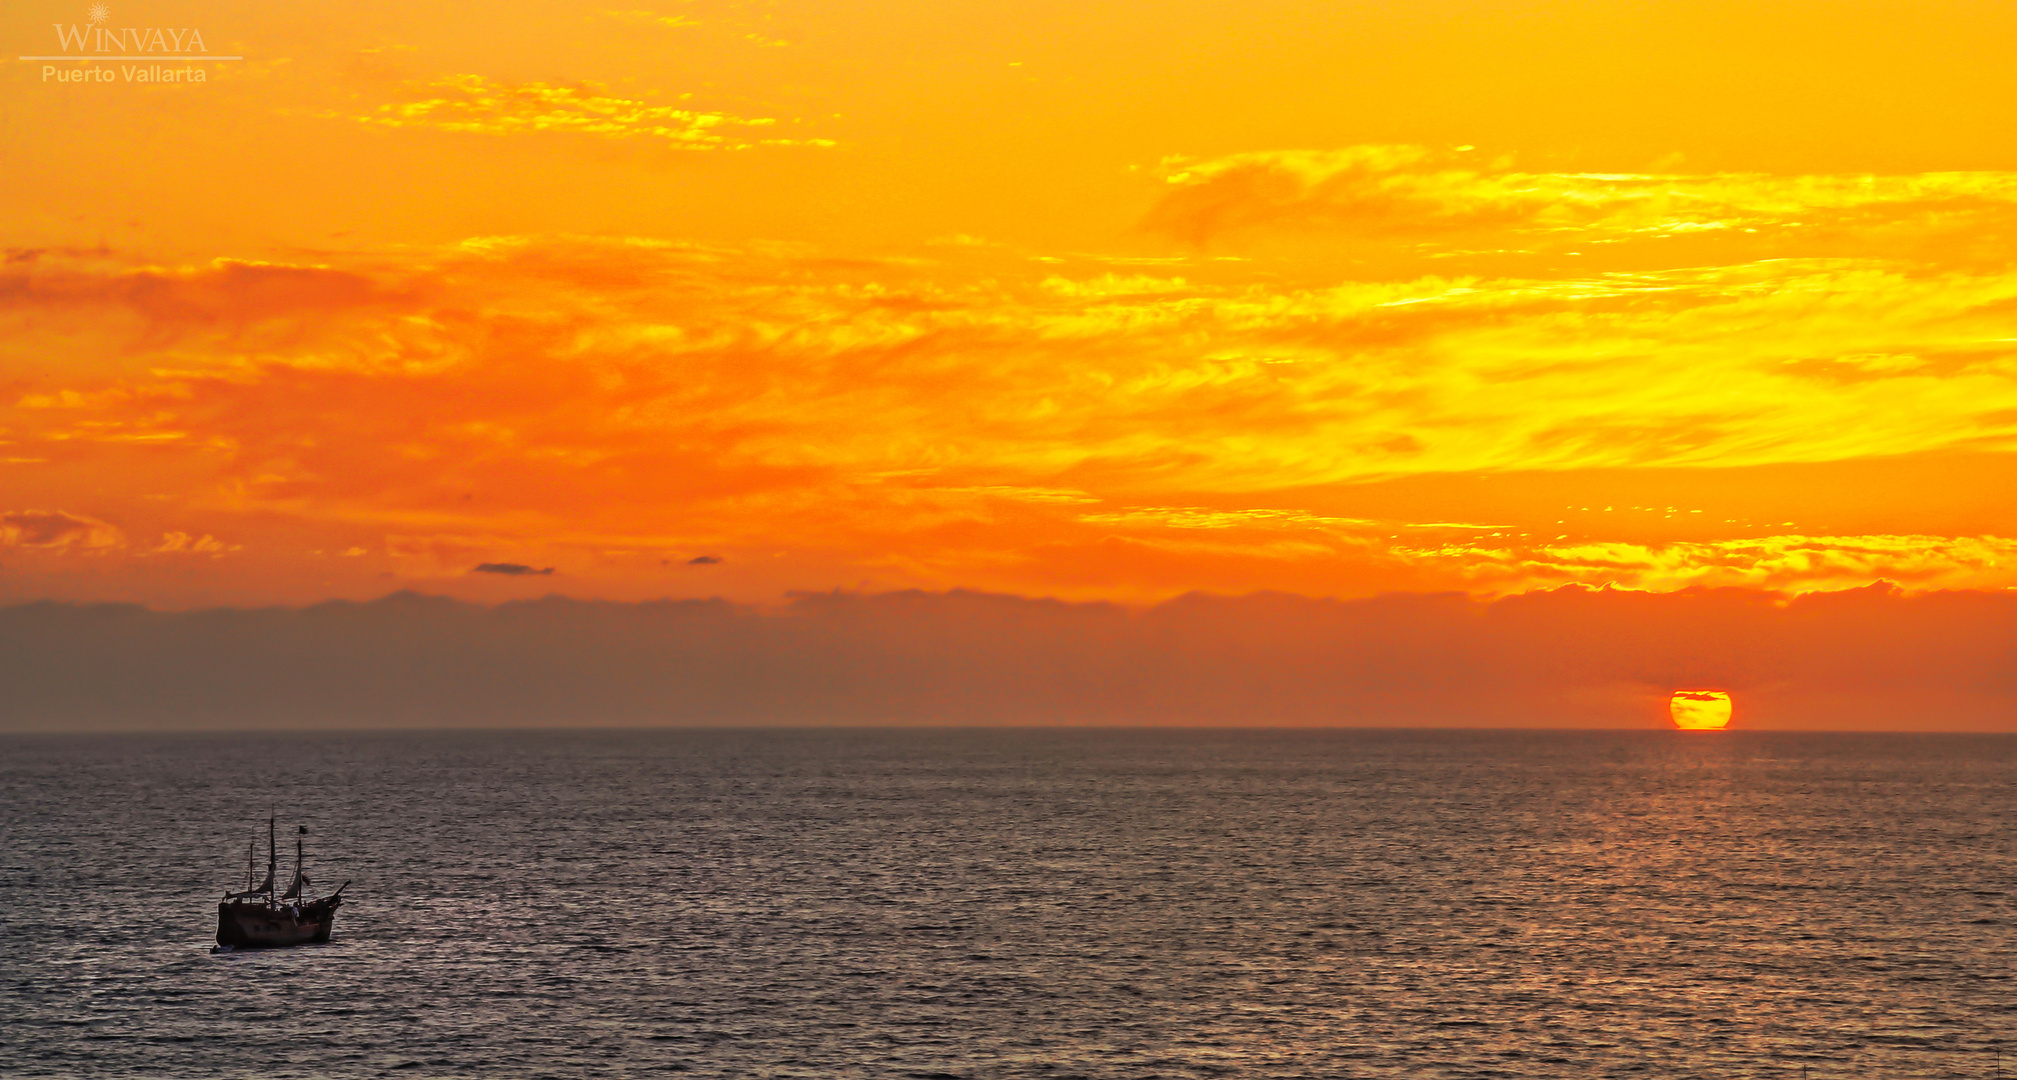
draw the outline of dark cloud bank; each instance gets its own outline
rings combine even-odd
[[[1762,727],[2017,730],[2017,594],[1954,591],[1911,597],[1879,587],[1791,598],[1741,589],[1656,594],[1568,589],[1481,602],[1455,595],[1399,595],[1349,602],[1282,596],[1184,597],[1145,611],[970,593],[815,594],[774,609],[711,601],[613,603],[551,598],[490,607],[404,593],[367,603],[161,613],[134,606],[37,603],[0,609],[0,730],[670,724],[1147,724],[1635,727],[1665,725],[1664,697],[1674,689],[1713,687],[1734,691],[1740,724]]]

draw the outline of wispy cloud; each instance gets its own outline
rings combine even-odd
[[[648,25],[674,29],[680,29],[702,25],[701,21],[685,15],[675,14],[669,15],[645,9],[612,9],[601,12],[606,17],[634,25]]]
[[[1853,536],[1772,535],[1707,542],[1635,543],[1596,540],[1563,544],[1537,543],[1526,537],[1492,543],[1404,544],[1391,549],[1400,559],[1439,563],[1470,576],[1480,587],[1526,587],[1533,582],[1566,582],[1650,589],[1674,589],[1697,585],[1805,590],[1851,587],[1874,581],[1887,581],[1918,588],[1966,587],[1986,581],[2010,579],[2017,564],[2017,540],[1996,536],[1863,535]]]
[[[1296,528],[1357,530],[1382,524],[1368,519],[1328,517],[1290,510],[1273,509],[1220,510],[1204,507],[1172,507],[1168,508],[1132,508],[1119,512],[1080,515],[1079,521],[1099,525],[1153,526],[1180,529]]]
[[[89,551],[99,551],[123,547],[126,542],[123,532],[109,523],[85,516],[58,510],[20,510],[0,514],[0,547]]]
[[[227,544],[210,535],[194,536],[182,531],[171,531],[163,536],[160,541],[148,554],[196,555],[207,555],[215,558],[240,549],[242,545]]]
[[[693,95],[682,95],[680,104],[658,104],[639,98],[626,98],[593,83],[500,82],[480,75],[460,74],[408,86],[408,100],[384,104],[354,117],[358,122],[388,128],[415,128],[494,135],[562,133],[616,139],[651,139],[682,150],[744,150],[766,146],[822,147],[835,145],[831,139],[790,136],[776,118],[738,116],[723,111],[696,109],[685,104]]]
[[[1261,152],[1198,160],[1173,157],[1162,164],[1168,191],[1147,217],[1146,226],[1199,244],[1229,233],[1258,230],[1316,231],[1441,242],[1464,249],[1552,241],[1563,247],[1717,236],[1732,247],[1821,246],[1853,236],[1862,254],[1933,243],[1968,245],[1970,231],[2017,221],[2017,175],[2003,172],[1957,172],[1902,175],[1598,174],[1523,170],[1512,157],[1395,144],[1331,150]]]

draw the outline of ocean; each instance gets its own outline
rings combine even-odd
[[[11,1077],[1253,1077],[1991,1077],[2017,1029],[2012,845],[2017,739],[1995,736],[1766,733],[989,729],[483,732],[0,737],[0,1075]],[[277,810],[288,872],[293,826],[308,824],[309,872],[321,889],[350,881],[329,945],[213,955],[216,899],[244,883],[246,848]]]

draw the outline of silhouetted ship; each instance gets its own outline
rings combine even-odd
[[[248,890],[226,894],[218,907],[217,941],[220,947],[241,948],[269,948],[328,941],[347,881],[327,896],[313,899],[309,894],[310,880],[306,874],[301,839],[308,831],[303,825],[297,835],[297,858],[295,874],[286,892],[275,895],[277,865],[275,819],[269,819],[269,865],[264,881],[253,887],[253,848],[248,848]]]

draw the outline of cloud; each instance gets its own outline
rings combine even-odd
[[[617,96],[597,84],[501,83],[479,75],[461,73],[423,84],[408,84],[410,100],[380,105],[372,112],[353,117],[360,123],[389,128],[419,128],[490,135],[564,133],[614,139],[645,138],[686,150],[744,150],[762,146],[829,147],[833,140],[766,134],[779,129],[778,119],[747,117]]]
[[[680,29],[702,25],[701,21],[682,15],[664,15],[654,11],[639,9],[607,9],[600,13],[606,17],[637,25],[653,25],[676,29]]]
[[[549,576],[555,573],[555,568],[549,567],[538,569],[528,565],[512,563],[492,563],[486,562],[476,566],[471,572],[515,576]]]
[[[710,555],[702,555],[687,560],[688,565],[716,565],[722,563],[723,559],[718,556]]]
[[[1383,526],[1380,522],[1367,519],[1326,517],[1290,510],[1272,509],[1221,510],[1205,507],[1165,507],[1161,508],[1132,508],[1124,511],[1080,515],[1077,520],[1097,525],[1152,526],[1180,529],[1296,528],[1349,530]]]
[[[1197,585],[1359,593],[1391,588],[1474,588],[1494,594],[1572,582],[1663,588],[1716,582],[1799,589],[1895,580],[1920,588],[2017,585],[2002,537],[2017,536],[1996,470],[1968,466],[1889,487],[1880,517],[1788,527],[1742,470],[2009,453],[2017,443],[2017,275],[2004,268],[1807,259],[1558,276],[1283,281],[1269,268],[1185,255],[1151,283],[1109,280],[1110,265],[963,247],[867,259],[807,247],[707,245],[638,238],[482,237],[424,250],[322,255],[304,262],[153,264],[115,254],[45,257],[0,269],[0,299],[21,316],[0,355],[15,379],[0,402],[0,454],[46,506],[89,476],[107,516],[271,552],[365,546],[386,556],[355,573],[456,580],[497,551],[569,569],[584,589],[657,589],[665,550],[775,552],[739,563],[739,589],[860,583],[1164,597]],[[1741,498],[1760,509],[1665,535],[1597,520],[1557,528],[1561,502],[1475,505],[1490,477],[1681,469],[1728,473],[1695,507]],[[1433,500],[1375,511],[1353,493],[1383,483],[1469,476]],[[1973,509],[1928,522],[1917,509],[1939,502]],[[1844,493],[1836,511],[1870,503]]]
[[[195,537],[187,532],[173,531],[163,535],[159,544],[147,554],[203,554],[216,557],[241,549],[242,545],[227,544],[209,535]]]
[[[1961,537],[1912,535],[1818,536],[1776,535],[1704,542],[1634,543],[1611,541],[1553,544],[1512,537],[1489,543],[1400,544],[1391,549],[1398,558],[1466,567],[1476,585],[1489,589],[1491,583],[1562,582],[1666,590],[1692,585],[1737,586],[1798,590],[1838,588],[1882,580],[1924,588],[1952,587],[2003,575],[2017,563],[2017,540],[1994,536]]]
[[[1225,234],[1256,230],[1311,231],[1472,244],[1529,243],[1553,238],[1572,245],[1766,234],[1776,243],[1814,243],[1853,234],[1865,255],[1931,236],[1953,239],[1992,224],[2006,226],[2017,220],[2017,173],[1953,172],[1905,175],[1601,174],[1518,170],[1512,158],[1407,145],[1365,145],[1325,151],[1252,152],[1204,160],[1172,158],[1162,168],[1169,189],[1144,220],[1147,228],[1200,244]]]
[[[325,314],[399,299],[397,284],[386,286],[367,274],[321,266],[282,264],[222,258],[194,265],[169,268],[150,266],[122,270],[108,265],[100,252],[81,257],[29,261],[0,276],[0,306],[42,310],[117,304],[153,321],[164,323],[189,322],[243,324],[259,320],[315,313]]]
[[[100,551],[123,547],[126,541],[122,531],[107,522],[63,511],[24,510],[0,513],[0,547],[78,551]]]

